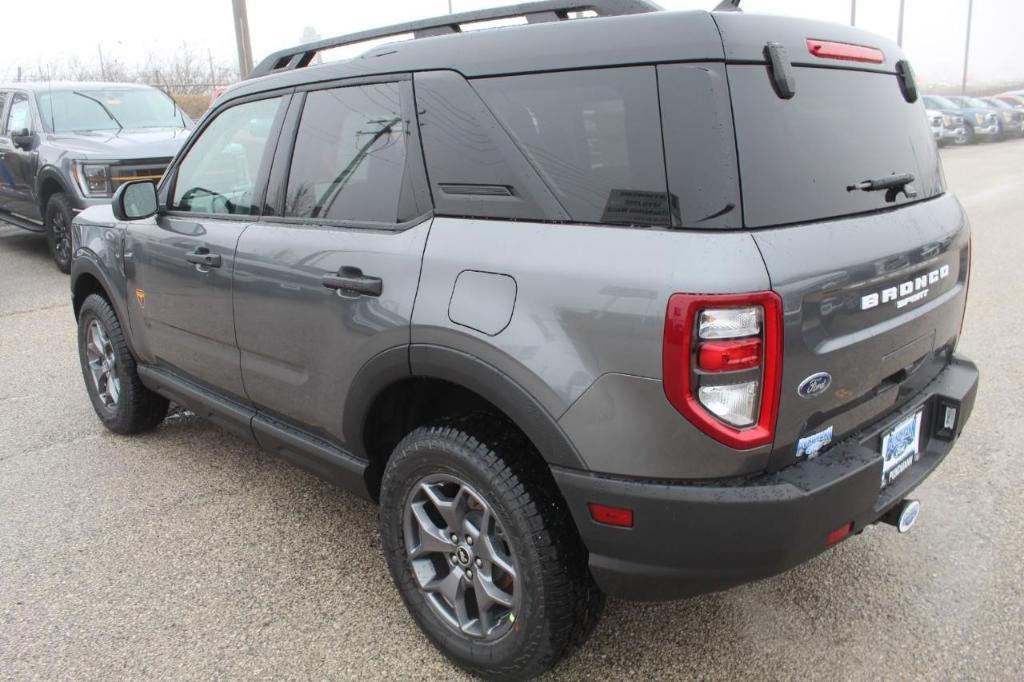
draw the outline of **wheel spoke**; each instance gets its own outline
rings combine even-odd
[[[118,401],[120,393],[120,386],[119,381],[112,372],[107,374],[107,393],[112,404],[116,404]]]
[[[409,556],[412,560],[428,554],[440,552],[446,554],[452,552],[455,546],[451,541],[447,532],[437,526],[427,513],[424,502],[413,503],[412,511],[413,517],[419,527],[418,542],[414,547],[410,548]]]
[[[439,490],[440,486],[433,484],[422,484],[421,489],[447,524],[449,532],[458,533],[461,527],[464,513],[465,490],[461,485],[453,498],[447,498],[443,496],[443,492]]]
[[[477,603],[481,611],[489,610],[495,604],[510,608],[513,606],[513,595],[506,592],[493,583],[490,575],[485,575],[478,572],[474,577],[474,586],[476,589]]]

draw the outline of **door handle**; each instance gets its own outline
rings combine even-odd
[[[322,285],[327,288],[337,290],[340,294],[357,295],[364,295],[378,297],[382,294],[382,281],[380,277],[365,276],[359,268],[344,266],[335,274],[325,274],[322,278]]]
[[[186,254],[185,258],[187,262],[200,266],[215,268],[221,267],[222,263],[222,259],[221,255],[211,253],[209,249],[205,247],[198,247],[192,252]]]

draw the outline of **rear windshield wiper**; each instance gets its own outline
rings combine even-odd
[[[892,204],[900,193],[904,194],[908,200],[916,198],[917,192],[909,185],[915,181],[915,176],[910,173],[894,174],[888,176],[866,180],[847,186],[846,190],[850,192],[859,190],[869,192],[886,190],[885,201]]]

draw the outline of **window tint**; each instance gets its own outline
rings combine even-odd
[[[16,93],[13,98],[7,118],[5,131],[9,135],[19,132],[26,129],[32,132],[31,113],[29,103],[27,98],[24,94]]]
[[[472,83],[554,191],[573,219],[582,222],[668,225],[670,221],[655,70],[651,66],[477,79]]]
[[[925,115],[923,102],[909,103],[902,96],[894,75],[846,69],[794,67],[797,96],[787,101],[775,95],[764,65],[729,65],[728,70],[732,93],[746,226],[759,227],[817,220],[883,209],[933,197],[945,191],[937,150]],[[912,199],[900,194],[890,202],[885,191],[858,191],[858,183],[905,172],[914,175]]]
[[[298,130],[286,194],[285,216],[343,221],[393,223],[399,221],[399,201],[405,173],[407,124],[402,115],[402,83],[382,83],[310,92],[307,96]]]
[[[267,153],[268,142],[282,99],[279,97],[237,105],[221,112],[213,122],[205,128],[178,167],[171,206],[172,210],[218,214],[256,214],[258,209],[254,204],[255,183],[263,160]]]

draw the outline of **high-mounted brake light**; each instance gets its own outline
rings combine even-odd
[[[870,63],[884,63],[884,52],[876,48],[846,43],[827,41],[808,38],[806,42],[809,52],[813,55],[820,58],[843,60]]]
[[[675,294],[669,298],[663,346],[663,380],[666,396],[675,408],[701,431],[722,443],[737,449],[755,448],[772,442],[777,418],[782,362],[782,323],[781,300],[776,293],[770,291],[732,295],[709,295]]]

